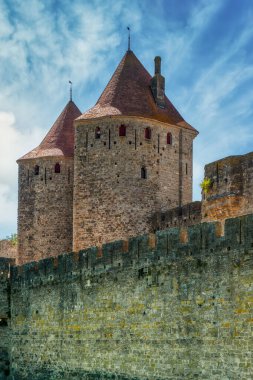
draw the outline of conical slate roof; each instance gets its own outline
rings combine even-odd
[[[39,146],[34,149],[22,157],[17,161],[22,160],[43,157],[62,156],[69,157],[74,157],[74,129],[73,124],[74,120],[80,116],[81,112],[72,100],[70,100],[65,107],[49,131]]]
[[[165,97],[165,107],[162,108],[157,105],[152,94],[150,85],[151,81],[151,76],[144,67],[132,51],[128,50],[125,54],[106,87],[97,102],[96,105],[81,115],[78,119],[89,119],[107,116],[114,116],[118,115],[129,116],[136,116],[149,118],[173,124],[178,124],[198,132],[186,122],[167,97]]]

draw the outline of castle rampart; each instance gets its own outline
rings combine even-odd
[[[0,258],[0,378],[5,379],[9,378],[10,372],[11,341],[11,294],[10,279],[11,265],[14,265],[14,260],[6,258]]]
[[[202,217],[204,221],[216,220],[220,220],[237,216],[248,214],[253,212],[253,195],[252,191],[253,177],[253,152],[244,155],[227,157],[209,164],[205,168],[205,177],[210,179],[212,185],[207,193],[203,194]]]
[[[43,378],[62,379],[142,379],[202,379],[219,380],[223,377],[234,379],[250,378],[252,371],[251,350],[253,311],[252,289],[253,285],[253,214],[226,221],[223,235],[219,223],[204,223],[186,228],[172,228],[152,234],[106,244],[101,248],[94,247],[76,253],[72,253],[13,268],[11,276],[12,302],[12,374],[19,379],[39,379]]]
[[[185,206],[173,208],[167,211],[163,212],[154,213],[151,218],[152,230],[154,231],[166,229],[172,227],[178,227],[183,226],[185,227],[201,223],[202,219],[202,201],[196,201],[183,205]]]

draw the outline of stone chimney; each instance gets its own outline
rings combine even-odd
[[[156,56],[154,60],[155,64],[155,72],[154,76],[151,80],[151,88],[155,101],[159,107],[163,108],[165,105],[165,98],[164,94],[165,84],[165,79],[161,74],[161,57],[157,56]]]

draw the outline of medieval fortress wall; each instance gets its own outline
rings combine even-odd
[[[152,231],[164,229],[175,226],[188,226],[207,221],[220,221],[224,224],[225,220],[229,218],[245,215],[253,212],[253,194],[252,190],[253,182],[253,152],[244,155],[230,156],[211,163],[205,166],[204,178],[209,179],[211,184],[210,187],[206,193],[202,192],[202,201],[191,202],[180,207],[173,208],[165,211],[153,213],[151,220]]]
[[[252,365],[253,279],[253,214],[239,218],[226,220],[224,234],[221,235],[220,223],[204,223],[187,228],[172,228],[152,234],[104,245],[102,249],[93,248],[12,268],[10,280],[6,270],[0,273],[3,290],[10,281],[11,304],[8,311],[7,289],[6,293],[4,315],[8,315],[8,324],[11,328],[9,342],[10,354],[10,370],[14,379],[176,379],[250,379],[253,371]],[[5,328],[0,326],[0,334]]]

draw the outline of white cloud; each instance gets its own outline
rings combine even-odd
[[[16,228],[17,212],[17,187],[18,173],[16,160],[26,152],[32,149],[35,141],[39,142],[42,137],[42,131],[36,128],[34,128],[30,134],[28,130],[22,132],[15,127],[15,118],[14,113],[0,112],[0,134],[2,137],[0,140],[0,237],[5,237],[6,233],[2,226],[7,225],[11,229],[8,233],[15,232]]]

